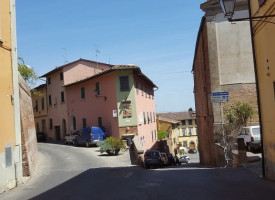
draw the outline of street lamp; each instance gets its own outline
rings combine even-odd
[[[267,18],[271,17],[275,17],[275,15],[269,15],[259,16],[244,18],[232,19],[233,15],[234,15],[236,0],[220,0],[220,2],[221,8],[226,18],[227,17],[228,17],[228,21],[232,22],[241,21],[251,20],[252,21],[262,21],[268,23],[274,24],[274,22],[268,21]],[[250,0],[247,1],[250,2]]]
[[[224,14],[227,17],[229,17],[229,19],[232,19],[233,14],[234,16],[235,4],[236,0],[220,0],[220,4]]]

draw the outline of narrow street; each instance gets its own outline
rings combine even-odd
[[[147,170],[130,164],[129,151],[122,152],[118,157],[112,156],[99,156],[100,154],[96,148],[77,147],[44,143],[39,143],[39,159],[35,175],[23,185],[8,192],[0,195],[0,200],[49,199],[153,199],[243,199],[259,199],[263,197],[266,199],[274,199],[275,193],[275,183],[263,180],[253,173],[243,168],[227,168],[211,169],[202,167],[197,163],[190,163],[186,165],[167,167],[160,169],[155,169]]]

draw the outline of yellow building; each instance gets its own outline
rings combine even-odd
[[[0,1],[0,67],[1,71],[0,76],[0,100],[1,104],[0,109],[0,177],[0,193],[16,186],[17,183],[21,181],[22,173],[22,159],[20,154],[21,150],[21,138],[20,117],[19,96],[18,75],[17,64],[16,41],[15,18],[15,0],[7,0],[5,1]]]
[[[48,128],[50,125],[48,121],[47,120],[47,115],[48,111],[47,106],[47,89],[46,84],[43,84],[35,88],[34,89],[32,95],[32,104],[34,107],[34,116],[36,131],[36,133],[40,132],[44,132],[48,137]]]
[[[159,113],[158,115],[160,119],[165,119],[167,124],[168,123],[170,119],[170,124],[173,120],[174,124],[173,128],[169,131],[169,137],[171,140],[173,150],[177,149],[177,153],[180,146],[186,147],[186,151],[189,149],[197,149],[198,145],[197,126],[196,121],[196,117],[195,112],[191,111],[193,112],[177,112],[163,113]],[[157,130],[167,130],[162,128]],[[164,127],[164,125],[160,125],[160,127]],[[159,124],[158,127],[159,129]]]
[[[172,153],[176,154],[178,147],[178,127],[180,122],[176,120],[165,118],[157,116],[157,129],[158,131],[163,130],[161,131],[166,131],[167,135],[167,144],[169,147],[169,151]]]
[[[264,166],[265,177],[269,179],[275,180],[275,125],[274,127],[275,118],[275,59],[274,55],[275,51],[275,16],[271,17],[261,18],[265,16],[275,15],[275,0],[250,0],[251,12],[251,16],[259,18],[252,20],[252,25],[256,65],[256,72],[258,84],[259,94],[260,110],[262,130],[263,152],[263,162]]]

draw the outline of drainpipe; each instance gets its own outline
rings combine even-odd
[[[16,28],[16,23],[15,4],[15,0],[10,0],[11,26],[11,51],[12,55],[11,59],[12,63],[13,83],[13,93],[11,96],[11,100],[14,106],[14,119],[15,141],[15,145],[14,149],[15,149],[13,153],[14,155],[15,177],[17,186],[22,180],[22,170],[21,139],[21,132],[20,111],[19,92],[18,73],[17,52]]]
[[[265,176],[265,164],[264,159],[265,159],[264,155],[264,151],[263,144],[264,146],[263,139],[263,130],[261,112],[260,94],[259,91],[258,74],[256,58],[255,50],[254,39],[253,26],[251,16],[252,18],[252,13],[250,0],[248,0],[249,18],[250,26],[251,38],[252,44],[253,58],[254,66],[255,78],[256,86],[258,109],[259,116],[260,130],[261,139],[262,155],[262,174],[264,178]]]

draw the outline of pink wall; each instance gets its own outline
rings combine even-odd
[[[68,105],[69,127],[72,127],[71,117],[75,115],[76,121],[76,129],[82,129],[82,118],[86,118],[87,126],[98,126],[98,117],[102,117],[103,126],[106,128],[107,136],[111,135],[117,138],[119,134],[118,123],[118,119],[113,117],[113,110],[117,110],[115,82],[115,72],[111,72],[96,78],[84,82],[79,84],[66,87]],[[100,97],[96,97],[94,94],[95,86],[96,82],[99,82],[100,86]],[[81,98],[81,87],[85,87],[85,98],[83,101]],[[106,95],[106,100],[104,99]]]
[[[100,63],[96,64],[95,62],[91,62],[83,60],[78,61],[80,62],[73,63],[70,65],[63,68],[64,78],[64,85],[71,83],[87,78],[91,76],[99,73],[108,69],[110,69],[110,67],[109,65]]]
[[[148,93],[148,89],[152,89],[152,86],[151,86],[146,82],[138,76],[134,75],[135,89],[136,109],[137,113],[138,133],[139,139],[145,151],[153,146],[157,140],[157,132],[156,119],[155,102],[154,98],[151,93],[150,97]],[[152,122],[148,123],[147,117],[147,113],[148,112],[150,117],[150,113],[152,113]],[[143,95],[142,96],[142,87],[147,89],[147,98],[144,90]],[[143,112],[145,112],[146,116],[146,124],[144,124],[143,116]],[[138,93],[137,95],[136,80],[138,83]],[[141,139],[144,137],[144,144]],[[152,130],[153,132],[153,140],[152,137]],[[155,131],[156,133],[156,138],[155,135]]]

